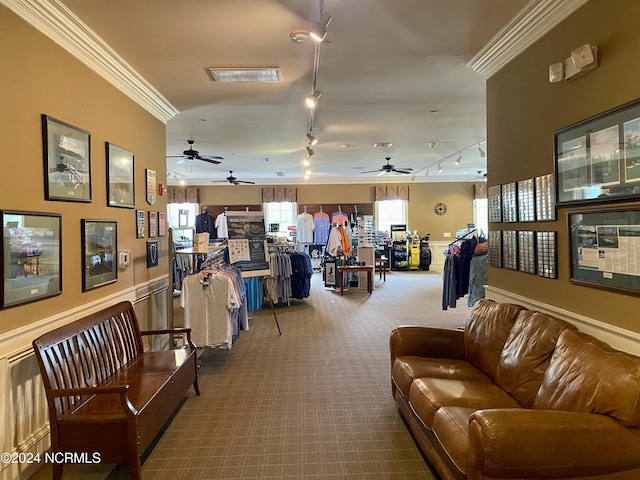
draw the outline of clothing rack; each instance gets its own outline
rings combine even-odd
[[[471,229],[466,233],[465,234],[455,238],[452,242],[448,244],[448,247],[450,247],[457,242],[474,233],[477,231],[477,228],[472,228],[474,229]]]

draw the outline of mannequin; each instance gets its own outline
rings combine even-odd
[[[200,215],[196,216],[195,225],[196,233],[209,233],[209,238],[211,239],[216,238],[216,232],[214,224],[214,220],[212,216],[207,213],[207,206],[202,206]]]

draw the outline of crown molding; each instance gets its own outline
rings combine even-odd
[[[5,6],[70,53],[165,124],[178,113],[177,109],[96,34],[64,5],[57,0],[0,0],[0,4]]]
[[[468,62],[467,66],[481,74],[486,78],[489,78],[570,15],[585,4],[589,0],[532,0],[504,27]]]

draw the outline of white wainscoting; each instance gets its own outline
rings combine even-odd
[[[593,336],[607,343],[616,349],[640,356],[640,334],[611,325],[550,305],[500,289],[490,286],[485,286],[486,298],[499,302],[515,303],[532,310],[536,310],[559,318],[575,325],[580,331]]]
[[[43,319],[0,336],[0,431],[5,433],[0,439],[1,452],[36,454],[43,455],[50,447],[50,441],[46,400],[43,383],[32,347],[32,341],[44,333],[100,310],[117,302],[128,300],[134,304],[141,329],[166,328],[170,325],[167,306],[168,302],[169,275],[165,275],[156,279],[62,313]],[[43,464],[11,463],[0,463],[0,480],[20,480],[30,478]]]
[[[440,241],[430,241],[429,244],[431,252],[432,262],[430,267],[437,271],[442,271],[444,267],[445,259],[444,253],[447,249],[450,242]]]

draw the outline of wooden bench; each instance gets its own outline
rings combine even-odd
[[[131,302],[122,302],[47,333],[32,342],[45,386],[49,414],[52,452],[74,452],[100,455],[100,463],[127,463],[135,480],[141,479],[141,456],[169,418],[191,385],[199,396],[196,348],[190,337],[190,329],[184,328],[141,332]],[[169,335],[168,345],[172,345],[176,339],[182,340],[177,348],[160,351],[144,351],[142,335]],[[62,476],[63,464],[53,464],[53,478],[59,480]]]

